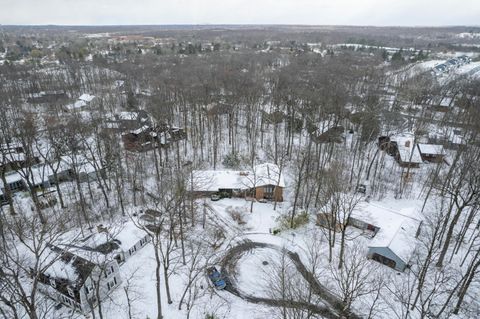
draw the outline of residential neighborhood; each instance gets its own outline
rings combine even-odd
[[[3,4],[0,16],[0,319],[397,319],[480,319],[480,29],[472,19],[480,9],[476,4],[416,1],[372,2],[259,1],[254,3],[170,1],[42,1],[42,5],[26,0]]]

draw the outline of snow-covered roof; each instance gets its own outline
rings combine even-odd
[[[133,222],[129,221],[120,226],[121,230],[116,234],[114,238],[120,242],[120,247],[123,251],[127,251],[134,245],[146,236],[146,232],[138,228]]]
[[[139,115],[137,112],[128,112],[124,111],[116,114],[116,117],[120,120],[137,120]]]
[[[21,181],[23,180],[20,174],[16,172],[10,172],[5,175],[6,182],[10,184],[16,182]]]
[[[439,104],[441,106],[446,107],[450,107],[452,104],[452,100],[454,100],[450,97],[443,97]]]
[[[73,110],[81,108],[85,106],[95,98],[95,96],[85,93],[86,94],[82,94],[74,103],[69,104],[64,107],[69,110]]]
[[[390,137],[391,141],[396,141],[398,149],[400,158],[401,161],[405,163],[423,163],[420,153],[418,149],[414,144],[414,138],[413,134],[409,133],[400,134]]]
[[[22,148],[23,147],[22,143],[18,142],[9,142],[11,143],[6,143],[0,144],[0,149],[4,150],[5,151],[9,151],[14,150],[18,148]]]
[[[0,154],[0,163],[16,162],[20,162],[25,161],[25,154],[22,152],[11,152],[4,154]]]
[[[374,202],[362,203],[352,212],[352,217],[380,228],[379,230],[369,245],[369,247],[384,247],[388,248],[400,258],[407,262],[416,245],[415,235],[420,223],[419,213],[421,204],[421,201],[403,200],[385,200],[382,202]]]
[[[245,189],[244,178],[239,174],[243,173],[239,171],[227,170],[204,170],[200,171],[193,171],[193,188],[197,191],[217,191],[220,189]],[[249,173],[245,172],[247,174]]]
[[[254,171],[216,170],[193,171],[193,177],[194,189],[197,191],[217,191],[220,189],[244,189],[268,185],[277,185],[281,187],[285,187],[283,175],[279,175],[279,168],[277,165],[269,163],[265,163],[254,166]]]
[[[139,135],[139,134],[147,132],[149,129],[150,131],[150,126],[146,125],[143,126],[135,130],[130,131],[130,133],[137,135]]]
[[[77,288],[81,288],[88,277],[89,277],[96,264],[92,262],[59,247],[51,246],[47,253],[48,254],[45,258],[45,263],[50,263],[49,267],[45,269],[44,274],[56,279],[67,279],[71,285]],[[56,287],[61,289],[61,287]]]
[[[105,232],[99,232],[95,227],[91,233],[80,239],[78,239],[78,233],[75,231],[65,235],[63,239],[69,244],[59,245],[62,249],[67,250],[73,254],[81,257],[94,263],[101,263],[112,259],[121,251],[126,252],[147,235],[144,231],[140,229],[131,221],[129,221],[122,223],[114,224],[107,226],[102,226],[105,230]],[[69,243],[68,238],[75,238],[73,244]]]
[[[85,93],[81,95],[78,99],[78,100],[86,102],[90,102],[96,97],[93,95],[91,95],[87,93]]]
[[[73,257],[67,260],[63,260],[59,259],[58,253],[53,251],[49,251],[47,256],[45,258],[45,263],[51,263],[51,266],[46,269],[45,274],[57,278],[66,278],[64,279],[74,280],[77,276],[75,268],[73,265]]]
[[[47,181],[48,181],[48,176],[53,175],[53,172],[48,165],[39,165],[35,166],[30,168],[32,169],[26,170],[29,174],[31,170],[31,181],[34,185],[38,185],[42,184]]]
[[[283,175],[280,174],[280,168],[276,164],[268,163],[265,163],[254,166],[256,180],[255,183],[256,186],[269,185],[277,185],[281,187],[285,187],[285,183],[284,180]]]
[[[380,230],[369,245],[369,247],[387,247],[396,255],[407,263],[416,247],[417,241],[415,236],[419,226],[419,222],[413,219],[404,219],[401,224],[394,229],[393,227],[388,229],[382,228]]]
[[[73,103],[65,106],[68,110],[72,110],[81,108],[87,105],[88,104],[84,101],[82,100],[78,100]]]
[[[430,144],[418,144],[419,149],[421,154],[438,155],[444,155],[445,153],[444,148],[442,145]]]
[[[92,161],[88,159],[83,155],[75,155],[75,160],[74,162],[72,156],[63,156],[61,157],[61,161],[63,162],[71,168],[75,168],[77,173],[92,173],[96,171],[94,164],[93,166],[93,161]],[[100,168],[102,166],[101,164],[97,162],[97,164]]]

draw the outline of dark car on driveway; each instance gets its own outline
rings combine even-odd
[[[224,289],[226,286],[226,282],[222,275],[221,274],[216,268],[217,267],[209,267],[208,269],[207,267],[207,272],[208,276],[214,285],[216,289]]]

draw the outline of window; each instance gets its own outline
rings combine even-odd
[[[111,274],[115,272],[115,270],[113,266],[109,266],[111,267],[107,267],[105,271],[105,278],[106,278]]]
[[[264,188],[264,192],[267,193],[273,193],[274,191],[274,186],[265,186]]]
[[[148,240],[146,236],[145,238],[141,239],[140,242],[140,246],[142,246],[142,247],[146,244]]]
[[[68,294],[72,297],[75,297],[74,291],[71,287],[67,287]]]
[[[396,267],[396,263],[395,261],[388,258],[384,256],[380,255],[376,253],[375,252],[372,256],[372,259],[385,265],[389,267],[394,268]]]
[[[107,290],[109,291],[116,286],[117,282],[116,278],[114,276],[113,281],[107,283]]]
[[[136,250],[136,246],[133,246],[133,247],[129,249],[129,255],[135,254],[133,253],[136,252],[137,248]]]

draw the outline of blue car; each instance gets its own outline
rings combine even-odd
[[[207,272],[208,276],[214,285],[216,289],[224,289],[226,286],[226,282],[219,271],[214,267],[209,267],[208,269],[207,267]]]

